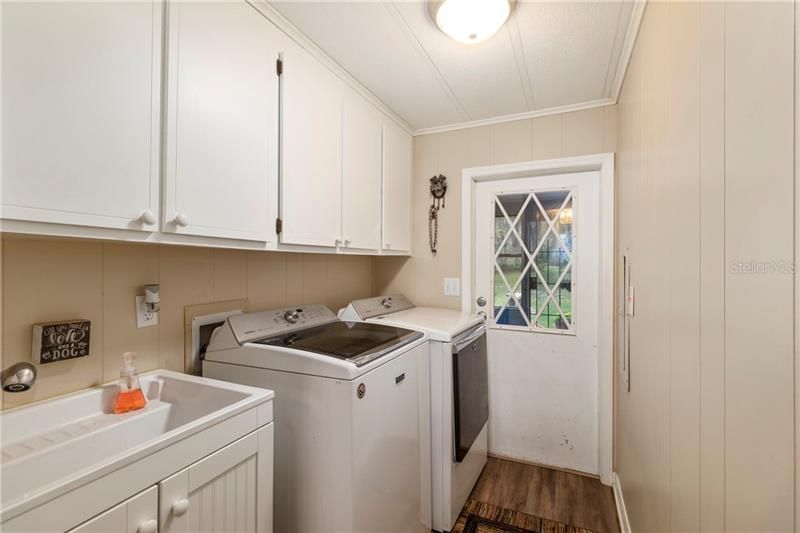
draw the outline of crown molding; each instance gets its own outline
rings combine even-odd
[[[245,0],[250,4],[281,31],[294,41],[324,65],[349,86],[409,134],[414,134],[414,128],[404,119],[390,108],[373,93],[318,46],[306,35],[265,0]]]
[[[603,99],[580,103],[508,115],[464,122],[453,124],[415,130],[413,135],[416,136],[439,133],[470,128],[497,124],[566,113],[607,106],[616,104],[616,100],[612,98],[603,98]]]
[[[616,69],[612,87],[611,97],[616,104],[620,93],[638,34],[645,9],[648,0],[635,0],[633,4],[632,10]]]

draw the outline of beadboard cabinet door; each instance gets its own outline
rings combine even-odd
[[[277,186],[279,103],[277,63],[281,36],[276,27],[244,0],[225,2],[183,2],[178,0],[168,2],[168,51],[165,183],[164,231],[182,234],[261,241],[268,241],[273,237]]]
[[[411,253],[412,231],[412,137],[393,122],[385,121],[383,133],[383,159],[382,250],[392,252]]]
[[[162,12],[163,5],[160,1],[140,2],[2,2],[1,32],[2,60],[2,215],[3,219],[150,231],[157,230],[159,207],[159,172]]]
[[[69,531],[69,533],[158,533],[158,486],[152,487],[136,495]]]
[[[282,224],[280,242],[286,244],[334,247],[340,244],[341,235],[340,222],[341,191],[342,89],[341,81],[317,60],[293,41],[287,40],[283,55],[283,72],[281,76],[282,124],[282,163],[280,191],[281,195],[280,209]]]
[[[341,239],[342,247],[374,251],[380,248],[380,231],[382,151],[382,115],[370,104],[354,91],[350,90],[345,93],[343,102],[342,127],[342,203],[341,216],[342,230]]]
[[[160,531],[164,533],[189,532],[195,533],[216,532],[271,532],[273,528],[273,424],[269,424],[166,479],[159,484]]]

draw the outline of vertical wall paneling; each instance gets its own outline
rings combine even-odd
[[[669,471],[670,511],[670,529],[674,531],[699,531],[699,454],[700,450],[699,401],[700,359],[699,342],[700,298],[699,275],[700,251],[699,128],[699,57],[697,53],[699,37],[699,2],[674,2],[669,4],[669,21],[675,41],[670,54],[668,90],[669,94],[668,159],[671,163],[664,189],[666,196],[667,209],[663,225],[667,228],[668,248],[672,260],[669,266],[669,302],[668,317],[669,327],[670,417],[669,421],[670,443]]]
[[[727,271],[725,299],[725,382],[726,524],[739,530],[788,531],[794,527],[794,450],[793,312],[792,275],[773,268],[779,261],[792,261],[793,245],[794,12],[792,3],[730,3],[725,4],[725,238]],[[756,262],[757,271],[736,273],[736,264]]]
[[[618,248],[631,259],[632,282],[636,289],[636,315],[631,321],[631,390],[617,389],[615,462],[634,531],[789,531],[795,528],[795,426],[794,281],[790,264],[795,252],[795,7],[789,2],[653,2],[648,4],[618,105]]]
[[[798,100],[800,96],[800,42],[798,30],[800,26],[800,11],[797,0],[794,1],[795,14],[795,72],[794,147],[795,151],[794,170],[794,190],[795,194],[794,211],[794,265],[795,269],[794,282],[795,299],[794,304],[794,330],[795,408],[795,473],[794,502],[795,513],[794,526],[796,532],[800,526],[800,473],[797,468],[800,463],[800,401],[798,390],[800,386],[800,344],[798,344],[798,334],[800,327],[800,283],[798,283],[800,274],[796,270],[800,260],[800,221],[798,216],[800,207],[800,139],[798,135],[798,119],[800,119],[800,107]]]
[[[335,311],[351,300],[373,295],[373,258],[368,256],[335,255],[227,250],[185,246],[173,246],[3,235],[0,244],[2,252],[2,341],[0,367],[4,368],[17,361],[30,359],[32,323],[84,317],[92,322],[92,343],[88,357],[40,366],[36,387],[26,393],[2,394],[3,407],[10,407],[67,393],[116,379],[119,375],[121,353],[127,351],[137,351],[136,367],[141,371],[163,368],[184,371],[184,310],[186,306],[245,299],[251,311],[307,303],[323,303]],[[161,287],[161,307],[158,326],[136,328],[134,297],[146,283],[159,283]]]
[[[701,2],[700,7],[700,33],[699,50],[700,72],[700,251],[700,348],[701,352],[700,399],[700,530],[705,532],[724,531],[725,464],[724,443],[724,414],[725,410],[724,381],[725,346],[724,342],[725,270],[725,192],[724,99],[719,96],[724,94],[724,4],[720,2]]]

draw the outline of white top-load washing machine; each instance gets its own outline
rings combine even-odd
[[[432,461],[432,528],[439,531],[450,531],[487,461],[488,378],[485,324],[481,317],[453,310],[430,307],[415,307],[404,295],[391,295],[352,301],[339,315],[342,320],[365,322],[413,329],[427,333],[430,340],[430,381]]]
[[[324,305],[306,305],[231,316],[214,332],[203,361],[203,374],[210,377],[274,390],[275,427],[274,530],[278,532],[413,532],[430,531],[430,421],[427,409],[420,409],[421,401],[429,400],[428,341],[423,333],[393,326],[342,322]]]

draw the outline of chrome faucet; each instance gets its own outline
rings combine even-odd
[[[36,366],[29,362],[18,362],[2,371],[1,379],[2,381],[2,389],[7,392],[23,392],[29,390],[35,383],[37,375],[37,371]]]

